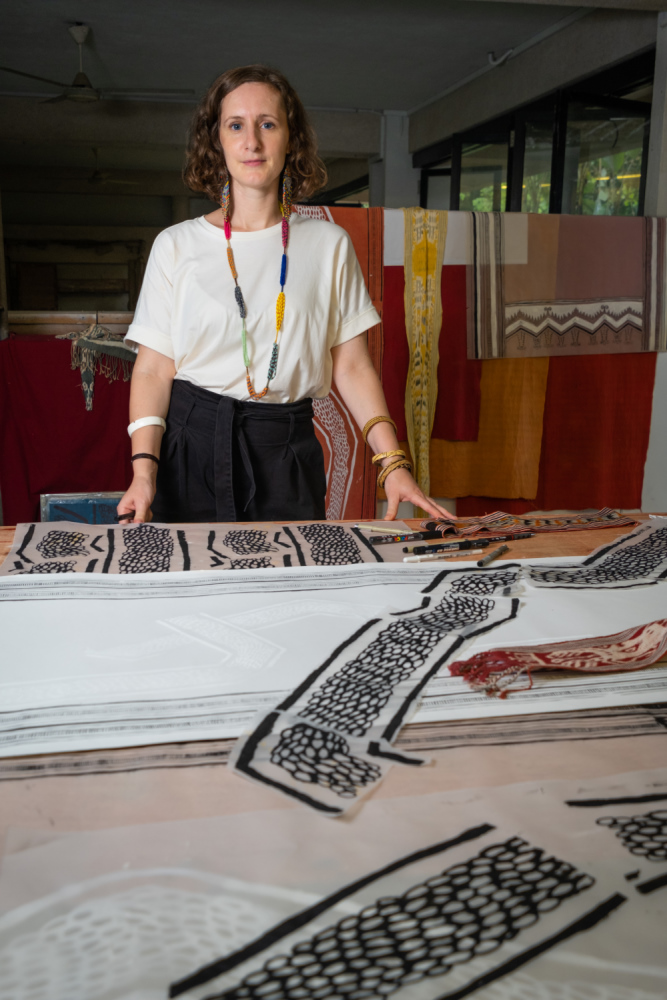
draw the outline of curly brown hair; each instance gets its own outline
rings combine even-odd
[[[228,177],[219,135],[220,110],[224,97],[245,83],[264,83],[274,88],[281,94],[287,116],[290,142],[290,151],[285,162],[290,168],[293,179],[293,197],[295,201],[309,197],[327,183],[326,168],[317,153],[317,140],[300,98],[282,73],[274,69],[258,64],[227,70],[213,82],[193,116],[188,142],[186,163],[183,173],[184,182],[190,189],[203,192],[214,202],[219,202],[221,189]]]

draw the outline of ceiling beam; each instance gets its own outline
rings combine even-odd
[[[607,8],[614,9],[659,12],[665,10],[667,0],[585,0],[585,6],[593,8]],[[570,7],[581,7],[582,3],[578,0],[511,0],[512,3]],[[509,0],[482,0],[486,2],[505,3]]]

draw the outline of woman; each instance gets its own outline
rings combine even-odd
[[[374,450],[388,497],[387,519],[395,518],[400,500],[411,501],[435,515],[449,515],[419,490],[398,443],[380,383],[367,352],[365,331],[378,322],[347,233],[331,223],[290,214],[292,199],[307,197],[324,184],[327,174],[316,153],[315,139],[298,96],[280,73],[258,65],[227,71],[214,82],[195,115],[184,178],[188,186],[221,201],[221,209],[162,231],[153,245],[128,341],[138,347],[129,400],[134,478],[117,509],[125,521],[206,521],[324,519],[326,484],[322,451],[312,427],[312,397],[325,397],[334,377],[340,394]]]

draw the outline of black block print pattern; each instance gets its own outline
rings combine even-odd
[[[90,554],[84,544],[89,535],[81,532],[58,530],[51,530],[46,533],[41,541],[36,545],[36,549],[44,559],[53,559],[71,556],[85,556]],[[40,572],[47,572],[45,569]]]
[[[533,580],[556,584],[560,583],[594,587],[609,584],[631,583],[648,576],[667,559],[667,527],[655,531],[635,545],[620,549],[602,558],[598,564],[575,570],[569,569],[532,570],[530,575]]]
[[[174,549],[174,544],[169,528],[159,528],[149,525],[143,525],[136,528],[124,529],[122,533],[125,550],[119,560],[119,574],[131,574],[151,572],[168,572]]]
[[[649,861],[663,862],[667,860],[667,810],[659,810],[647,814],[630,817],[604,817],[597,820],[598,825],[606,826],[615,831],[625,847],[634,855],[645,857]]]
[[[238,555],[245,556],[266,552],[276,551],[276,547],[267,541],[268,532],[263,530],[249,529],[229,530],[221,540],[222,544],[226,546]]]
[[[49,561],[41,563],[35,564],[27,571],[26,575],[37,574],[53,574],[74,572],[75,561]]]
[[[290,954],[269,959],[262,969],[247,976],[239,985],[221,995],[228,1000],[323,1000],[343,997],[352,1000],[376,1000],[424,978],[445,975],[455,966],[496,950],[564,901],[595,884],[592,877],[516,837],[487,848],[469,861],[450,868],[397,897],[384,897],[355,915],[346,918],[293,948]]]
[[[271,753],[271,762],[288,770],[295,779],[327,788],[344,798],[356,798],[357,789],[378,780],[382,774],[378,767],[353,756],[346,741],[342,737],[301,724],[297,724],[281,733],[279,742]]]
[[[268,557],[261,557],[257,558],[250,558],[231,560],[231,569],[255,569],[268,568],[272,566],[272,560]]]
[[[519,570],[502,570],[488,574],[482,574],[473,572],[452,582],[451,588],[455,593],[471,594],[481,596],[488,595],[515,584],[519,575]]]
[[[299,715],[312,721],[354,736],[362,736],[380,714],[397,685],[424,664],[435,647],[447,633],[486,620],[494,607],[494,600],[463,595],[446,595],[437,606],[416,616],[395,621],[382,630],[359,655],[346,664],[314,692]]]
[[[311,555],[315,565],[321,566],[332,565],[346,565],[362,563],[359,547],[353,536],[343,526],[320,523],[299,526],[298,530],[311,548]]]

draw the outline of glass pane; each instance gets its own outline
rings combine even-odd
[[[550,193],[552,147],[553,143],[553,123],[526,122],[526,131],[521,211],[531,213],[548,213]]]
[[[564,183],[562,213],[591,215],[637,215],[639,207],[639,194],[644,136],[648,125],[648,118],[624,111],[621,102],[615,110],[602,109],[588,103],[572,102],[568,111]]]
[[[496,211],[505,211],[507,191],[507,166],[508,148],[507,143],[491,143],[486,145],[480,144],[464,144],[462,148],[460,198],[458,207],[462,210],[472,210],[485,212]]]
[[[448,175],[442,175],[428,174],[427,201],[427,208],[435,210],[449,210],[450,206],[450,199],[451,177]]]

